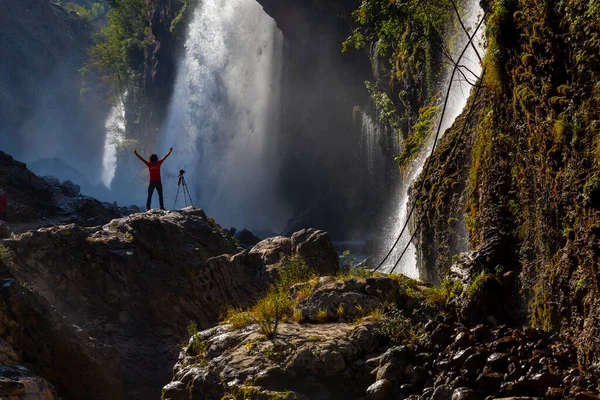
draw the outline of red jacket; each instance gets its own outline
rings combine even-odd
[[[6,213],[8,209],[8,200],[6,196],[2,194],[0,196],[0,213]]]
[[[145,160],[141,160],[147,165],[149,172],[149,181],[152,182],[161,182],[161,175],[160,170],[161,166],[164,161],[164,159],[162,159],[156,162],[150,162]]]

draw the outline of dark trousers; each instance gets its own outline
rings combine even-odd
[[[0,212],[0,220],[5,221],[7,221],[7,213],[5,212]]]
[[[151,202],[154,190],[156,189],[158,193],[160,206],[161,209],[164,209],[163,192],[162,182],[150,182],[148,188],[148,196],[146,206],[147,210],[151,210]]]

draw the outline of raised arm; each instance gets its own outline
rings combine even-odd
[[[135,148],[134,153],[143,163],[147,165],[149,163],[146,160],[137,153],[137,148],[136,150]]]
[[[161,162],[162,162],[168,158],[172,152],[173,150],[172,146],[169,151],[160,161]]]

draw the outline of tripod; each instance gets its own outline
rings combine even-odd
[[[173,209],[175,209],[177,202],[178,196],[181,188],[183,185],[183,191],[182,189],[185,204],[187,208],[188,199],[191,206],[193,207],[192,199],[190,194],[189,189],[184,177],[185,171],[186,170],[180,170],[180,172],[178,178],[178,187],[174,205]]]

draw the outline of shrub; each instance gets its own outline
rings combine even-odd
[[[294,255],[291,257],[284,256],[282,264],[278,271],[279,273],[278,286],[281,286],[281,290],[287,290],[294,284],[308,281],[315,275],[306,262],[300,255]]]
[[[401,311],[395,308],[385,313],[384,317],[380,322],[380,326],[376,331],[386,337],[395,345],[402,345],[414,343],[420,335],[421,327],[420,325],[416,325],[408,318],[402,315]]]
[[[281,291],[273,288],[265,297],[260,300],[251,310],[251,314],[253,319],[258,325],[263,334],[268,338],[272,338],[276,336],[278,332],[278,327],[280,322],[293,318],[294,314],[294,306],[293,301],[289,299],[287,295]]]
[[[200,337],[197,327],[196,321],[190,321],[190,322],[187,328],[188,333],[191,338],[191,343],[190,345],[193,352],[197,355],[199,359],[204,359],[206,349],[206,345],[202,337]]]
[[[427,301],[434,306],[443,307],[447,305],[455,296],[459,295],[462,291],[462,284],[458,281],[454,281],[450,279],[445,279],[442,284],[438,286],[425,289],[425,296]]]

